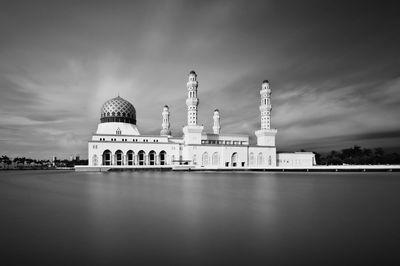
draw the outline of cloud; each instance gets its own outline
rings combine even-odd
[[[334,87],[329,90],[320,91],[314,87],[297,88],[296,93],[290,92],[278,96],[274,116],[275,125],[280,129],[279,143],[288,149],[290,145],[299,145],[303,142],[312,143],[310,142],[318,143],[322,141],[329,141],[329,137],[338,140],[347,141],[366,140],[363,136],[373,135],[377,136],[381,133],[381,139],[390,138],[385,132],[397,132],[399,125],[396,115],[400,110],[399,105],[389,108],[382,108],[385,104],[387,98],[394,102],[399,102],[400,98],[393,88],[400,84],[397,78],[372,87],[364,84],[354,84],[343,87]],[[381,141],[379,145],[391,146],[389,139],[386,144]],[[370,137],[371,143],[363,143],[367,145],[375,145]],[[386,96],[377,98],[376,93]],[[358,92],[359,96],[355,96]],[[285,103],[279,104],[284,101]]]
[[[361,13],[358,4],[346,3],[346,7],[335,2],[294,3],[261,1],[203,1],[140,1],[112,3],[108,1],[82,2],[37,1],[23,4],[11,2],[2,5],[0,12],[0,137],[0,149],[11,155],[28,153],[35,157],[75,154],[86,155],[86,143],[99,121],[99,111],[103,102],[119,94],[134,104],[140,131],[145,134],[158,134],[161,126],[161,111],[164,104],[170,105],[172,130],[176,136],[182,135],[182,128],[186,123],[186,85],[188,72],[193,69],[199,74],[199,122],[211,131],[213,109],[220,108],[222,132],[254,135],[259,126],[259,90],[262,80],[270,79],[272,91],[272,125],[279,129],[277,139],[280,149],[294,150],[303,147],[326,149],[352,144],[360,140],[366,145],[393,146],[394,137],[386,132],[398,132],[400,126],[396,115],[399,111],[399,63],[396,56],[400,40],[395,24],[398,16],[395,9],[383,4],[378,7],[365,4]]]

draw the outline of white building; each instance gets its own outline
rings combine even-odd
[[[199,100],[197,96],[198,84],[196,72],[192,71],[188,75],[187,90],[188,96],[186,100],[187,110],[187,124],[183,129],[183,137],[173,137],[170,130],[169,115],[169,107],[165,105],[162,111],[162,129],[159,135],[141,135],[136,125],[136,111],[133,105],[119,96],[104,103],[101,109],[101,118],[96,131],[89,143],[88,152],[89,166],[98,167],[111,165],[124,167],[177,165],[186,164],[194,168],[274,168],[278,166],[291,167],[289,166],[308,167],[315,165],[315,158],[313,153],[293,153],[277,154],[275,143],[276,129],[271,129],[271,91],[268,80],[263,81],[260,92],[261,99],[259,108],[261,113],[261,128],[255,132],[257,139],[257,144],[250,144],[249,136],[233,134],[221,134],[219,110],[215,110],[213,114],[214,125],[212,134],[204,132],[203,126],[197,124]]]

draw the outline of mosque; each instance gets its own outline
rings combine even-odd
[[[205,132],[203,126],[198,124],[198,115],[199,99],[197,94],[199,85],[195,71],[191,71],[188,76],[187,87],[187,124],[183,129],[183,136],[177,137],[171,134],[169,118],[170,114],[168,106],[164,106],[162,110],[162,128],[159,135],[141,135],[136,125],[136,110],[132,104],[119,96],[105,102],[101,108],[101,117],[96,132],[88,144],[88,154],[89,168],[95,169],[108,168],[151,168],[194,169],[273,169],[279,167],[295,167],[303,168],[315,165],[315,156],[312,152],[276,153],[275,138],[278,130],[271,128],[271,90],[268,80],[263,80],[260,92],[261,99],[259,109],[261,113],[261,128],[255,132],[257,144],[251,144],[248,135],[228,134],[221,134],[220,114],[218,109],[214,110],[212,132]]]

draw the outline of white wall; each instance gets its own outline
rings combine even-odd
[[[255,147],[249,147],[249,166],[252,167],[275,167],[276,165],[276,148],[274,147],[259,147],[253,146]],[[251,154],[253,154],[253,158],[255,159],[251,160]],[[260,155],[260,152],[262,156],[258,156]]]
[[[232,156],[235,152],[237,160],[236,163],[236,167],[242,167],[242,163],[244,163],[244,166],[247,166],[247,146],[234,146],[212,145],[192,145],[190,146],[185,146],[183,149],[184,158],[193,162],[194,157],[195,159],[195,165],[199,167],[226,167],[226,163],[229,163],[229,167],[233,166],[232,165]],[[208,164],[203,160],[203,156],[206,152],[208,156]],[[214,153],[218,153],[218,157],[214,155],[214,159],[218,158],[218,164],[215,164],[215,161],[213,161],[213,157]]]
[[[294,153],[278,153],[277,156],[277,160],[278,166],[285,167],[310,167],[316,164],[315,159],[315,154],[311,152],[296,152]]]

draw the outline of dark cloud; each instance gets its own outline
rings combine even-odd
[[[283,145],[283,148],[289,151],[294,151],[302,149],[305,149],[310,151],[325,152],[332,150],[339,150],[350,147],[355,145],[359,145],[363,147],[370,148],[380,147],[384,144],[390,144],[386,149],[391,152],[396,151],[400,148],[400,130],[395,130],[393,131],[383,131],[367,133],[357,134],[346,134],[335,136],[318,138],[311,141],[306,141],[292,145]],[[282,149],[282,146],[279,148]]]
[[[2,1],[0,14],[0,138],[9,140],[0,142],[0,149],[10,154],[29,152],[39,157],[63,154],[86,154],[86,143],[99,120],[99,110],[103,102],[119,93],[136,106],[140,132],[157,134],[160,129],[161,109],[164,104],[170,105],[173,133],[179,136],[186,121],[186,75],[192,68],[199,74],[200,122],[211,131],[213,109],[220,108],[222,131],[226,133],[254,134],[259,126],[259,90],[262,80],[269,78],[273,92],[273,111],[272,124],[279,129],[277,141],[282,149],[294,150],[305,147],[321,150],[352,145],[359,140],[367,146],[371,142],[384,147],[393,147],[394,137],[387,132],[397,132],[400,128],[396,114],[400,112],[399,78],[400,60],[398,49],[400,45],[399,21],[396,6],[389,2],[374,3],[341,1],[91,1],[17,1]]]
[[[400,130],[395,130],[393,131],[387,131],[373,132],[355,135],[353,136],[347,136],[344,138],[355,140],[365,140],[384,139],[399,139],[400,141]]]

